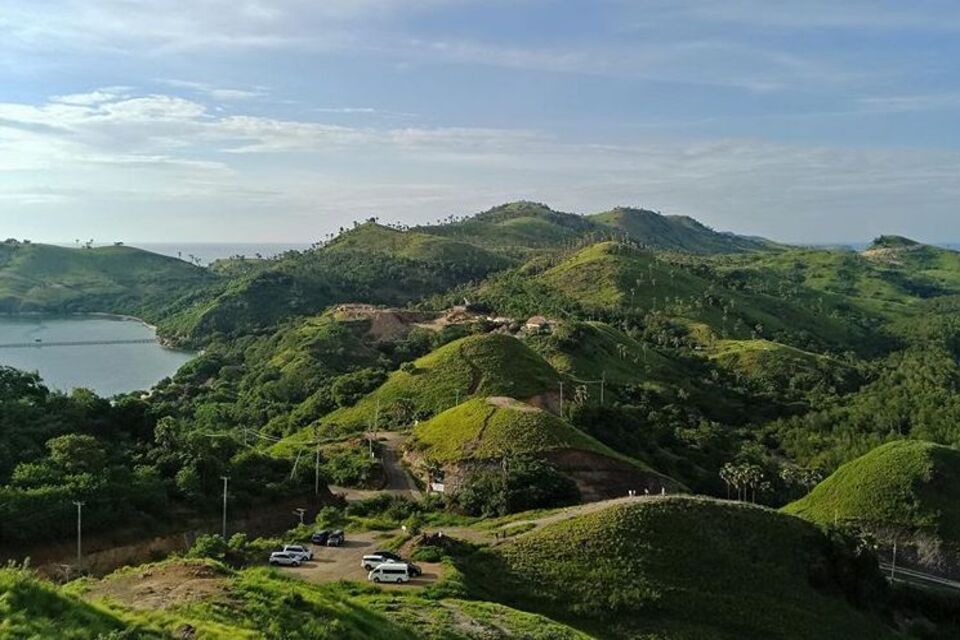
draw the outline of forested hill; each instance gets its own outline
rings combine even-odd
[[[100,311],[150,315],[161,314],[186,292],[202,289],[217,279],[206,270],[180,260],[121,245],[78,249],[9,240],[0,244],[0,313]]]
[[[909,619],[957,638],[953,616],[960,606],[884,588],[874,553],[883,553],[884,532],[895,531],[902,559],[936,559],[932,567],[960,579],[959,508],[953,499],[960,432],[960,254],[887,235],[862,252],[795,248],[711,231],[693,221],[629,209],[585,217],[515,202],[469,218],[407,230],[367,220],[312,248],[266,260],[231,259],[206,269],[123,246],[79,250],[9,242],[0,247],[0,286],[7,311],[109,311],[142,314],[172,338],[204,346],[201,354],[149,392],[105,399],[79,389],[68,396],[48,390],[38,376],[0,367],[0,552],[68,539],[74,530],[74,501],[83,501],[85,534],[130,541],[171,531],[219,510],[223,476],[230,476],[231,513],[296,499],[312,505],[317,527],[394,531],[400,541],[403,527],[477,525],[469,536],[491,537],[485,523],[501,516],[526,538],[512,546],[456,543],[424,553],[444,563],[449,581],[426,593],[467,608],[488,599],[556,620],[568,638],[583,632],[599,637],[732,638],[771,635],[788,616],[799,638],[813,637],[826,611],[834,637],[856,637],[850,629],[867,629],[870,637],[898,637]],[[363,490],[379,489],[389,471],[370,456],[371,432],[420,478],[442,479],[449,492],[418,502],[391,496],[320,510],[314,482]],[[618,509],[540,529],[517,512],[577,505],[638,490],[652,494],[685,492],[785,509],[786,513],[699,498]],[[244,566],[273,543],[206,540],[206,552]],[[251,595],[244,585],[274,574],[225,572],[220,589]],[[11,571],[0,575],[0,610],[7,591],[37,586]],[[270,582],[293,603],[322,595]],[[755,601],[775,614],[758,617],[743,603]],[[677,571],[676,553],[690,561]],[[289,534],[301,542],[310,529]]]
[[[584,216],[556,211],[541,203],[521,201],[498,206],[482,213],[465,217],[451,216],[442,224],[421,228],[426,232],[445,236],[503,251],[528,255],[532,249],[557,248],[579,242],[616,238],[630,240],[651,248],[703,254],[714,254],[756,250],[774,247],[773,243],[728,233],[717,232],[687,216],[665,216],[649,210],[619,207],[607,212]]]

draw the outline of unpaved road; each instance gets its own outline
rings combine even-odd
[[[383,494],[399,495],[418,500],[422,498],[422,493],[413,478],[401,463],[399,457],[399,450],[406,435],[398,432],[376,432],[376,441],[378,442],[387,483],[383,489],[377,490],[355,489],[330,485],[329,489],[332,493],[342,495],[348,500],[361,500]]]
[[[383,532],[364,532],[347,535],[347,539],[341,547],[331,547],[311,545],[315,558],[299,567],[283,567],[282,571],[298,578],[312,582],[321,583],[348,580],[366,582],[368,573],[360,564],[363,556],[378,551],[385,538],[393,537],[391,533],[384,536]],[[386,588],[408,588],[412,586],[423,587],[438,580],[442,572],[442,567],[438,564],[417,562],[423,571],[423,575],[413,579],[406,585],[380,585]]]

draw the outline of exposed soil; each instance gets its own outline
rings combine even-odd
[[[321,583],[350,580],[366,583],[368,572],[361,565],[362,557],[379,549],[386,539],[390,538],[396,533],[363,532],[347,535],[347,539],[341,547],[329,547],[313,546],[314,559],[298,567],[285,567],[280,570],[290,575],[310,582]],[[442,576],[442,565],[438,564],[417,562],[424,574],[403,585],[385,584],[380,586],[387,589],[408,589],[412,587],[423,587],[437,581]]]
[[[187,563],[183,564],[172,564],[135,569],[98,582],[84,596],[89,599],[107,599],[135,609],[149,610],[166,609],[174,606],[202,600],[208,600],[224,593],[227,588],[227,579],[219,570],[206,565]]]

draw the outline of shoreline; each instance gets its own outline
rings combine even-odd
[[[158,327],[137,316],[104,312],[64,312],[60,313],[36,311],[28,311],[24,312],[0,312],[0,318],[42,318],[47,317],[51,318],[74,317],[90,317],[113,320],[134,321],[156,332],[158,331]]]

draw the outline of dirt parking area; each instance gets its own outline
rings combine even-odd
[[[383,542],[382,533],[374,532],[364,532],[355,534],[347,534],[347,539],[341,547],[332,547],[309,545],[314,554],[314,559],[305,563],[299,567],[283,567],[281,571],[310,582],[321,583],[349,580],[361,582],[366,582],[368,573],[360,564],[363,556],[382,548]],[[424,574],[413,579],[405,585],[379,585],[386,589],[408,589],[412,587],[423,587],[437,581],[442,576],[442,564],[417,562]],[[402,556],[406,557],[406,553],[400,552]]]

